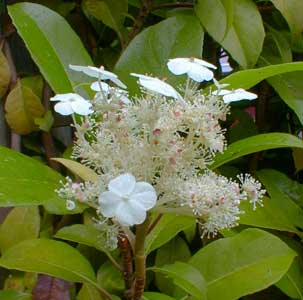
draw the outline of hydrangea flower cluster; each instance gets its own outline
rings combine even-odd
[[[213,161],[215,154],[224,151],[226,144],[224,132],[219,122],[225,120],[229,110],[228,103],[245,99],[256,99],[257,95],[241,89],[228,91],[214,79],[212,70],[217,67],[200,59],[194,58],[177,58],[168,60],[168,68],[174,75],[188,75],[186,87],[178,91],[166,82],[154,77],[134,73],[142,90],[142,96],[136,96],[130,100],[125,86],[116,75],[102,68],[75,66],[70,66],[74,70],[99,79],[90,86],[96,93],[93,99],[89,101],[76,94],[56,95],[52,100],[60,102],[55,105],[55,110],[61,114],[76,113],[83,116],[82,123],[74,123],[76,138],[72,157],[92,169],[98,174],[98,182],[72,183],[70,179],[58,192],[67,201],[67,208],[73,209],[72,203],[79,201],[95,207],[102,220],[106,219],[109,225],[132,226],[144,222],[147,211],[170,212],[178,214],[192,214],[202,226],[203,235],[216,234],[219,230],[235,226],[241,212],[239,206],[241,201],[248,200],[255,210],[257,204],[262,205],[262,197],[265,191],[261,189],[260,183],[248,175],[239,175],[239,183],[211,171],[207,168]],[[213,80],[218,90],[206,92],[198,88],[199,82]],[[111,86],[105,81],[109,81],[119,87]]]

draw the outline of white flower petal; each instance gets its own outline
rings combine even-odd
[[[70,104],[74,112],[80,115],[87,115],[93,112],[91,109],[92,105],[91,103],[85,100],[81,101],[72,101]]]
[[[213,79],[213,72],[203,66],[191,63],[191,67],[187,74],[192,79],[197,82],[208,81],[212,79]]]
[[[95,81],[97,82],[93,82],[90,86],[90,88],[94,91],[101,92],[99,91],[103,90],[101,91],[107,95],[108,94],[110,90],[110,87],[107,83],[103,82]]]
[[[183,58],[177,58],[175,59],[170,59],[168,63],[167,64],[168,68],[173,74],[178,75],[184,74],[188,72],[190,70],[191,66],[189,59]]]
[[[131,200],[141,204],[145,209],[146,210],[150,209],[155,206],[157,199],[157,195],[155,190],[152,185],[146,182],[137,182],[133,191],[130,197]]]
[[[54,109],[56,112],[62,115],[64,115],[64,116],[73,114],[74,112],[70,104],[70,102],[60,102],[56,104],[55,103]]]
[[[231,92],[233,91],[222,89],[214,91],[213,90],[212,94],[215,95],[223,96],[229,94],[233,93]]]
[[[118,77],[117,75],[109,71],[105,70],[103,66],[102,66],[99,68],[92,66],[88,66],[88,67],[91,72],[96,72],[94,73],[98,76],[93,76],[98,78],[99,77],[104,80],[108,80],[108,79],[112,81]]]
[[[122,203],[117,210],[115,216],[121,225],[126,226],[130,226],[143,223],[146,218],[146,212],[143,206],[141,206],[138,202],[134,201],[129,200],[129,201]]]
[[[195,58],[193,58],[193,63],[195,63],[208,68],[217,69],[217,67],[212,64],[209,63],[201,59]]]
[[[243,89],[238,89],[234,91],[232,91],[228,94],[224,95],[223,98],[224,103],[228,103],[236,101],[245,100],[252,100],[257,98],[258,97],[256,94],[248,92]]]
[[[126,173],[127,174],[123,174],[110,181],[108,186],[109,190],[110,191],[122,197],[122,196],[126,196],[130,194],[134,189],[136,182],[135,178],[132,174]]]
[[[120,196],[115,193],[110,191],[107,191],[100,194],[99,198],[100,210],[102,214],[106,217],[114,217],[116,213],[117,210],[123,201],[123,200]]]
[[[110,78],[112,82],[116,84],[118,86],[122,88],[126,89],[127,87],[124,83],[117,78]]]
[[[65,102],[73,100],[86,100],[79,95],[75,93],[66,93],[64,94],[57,94],[53,97],[50,98],[50,101],[58,101]]]
[[[69,65],[69,68],[75,71],[82,72],[91,77],[93,77],[98,78],[99,76],[99,72],[93,69],[92,69],[88,66]]]

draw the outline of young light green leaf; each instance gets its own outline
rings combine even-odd
[[[12,290],[4,290],[0,291],[0,300],[30,300],[32,299],[31,295],[26,293],[20,292],[16,290],[10,289]]]
[[[160,247],[177,235],[181,231],[192,226],[196,222],[193,217],[176,215],[172,214],[164,214],[161,218],[154,229],[148,235],[146,239],[145,250],[147,254]]]
[[[99,291],[92,285],[85,283],[82,286],[82,287],[77,296],[77,299],[80,300],[103,300]]]
[[[206,294],[206,289],[207,289],[205,280],[201,274],[198,269],[191,265],[186,263],[181,262],[177,262],[170,265],[165,265],[161,267],[152,267],[148,269],[156,272],[160,272],[164,274],[173,279],[175,284],[189,294],[193,296],[197,299],[202,300],[207,299]]]
[[[196,253],[190,260],[189,263],[197,268],[203,275],[207,283],[208,290],[207,295],[207,300],[235,300],[245,295],[259,291],[277,282],[288,270],[296,254],[296,253],[277,237],[264,231],[257,229],[246,229],[232,238],[223,238],[209,244]]]
[[[246,138],[233,143],[229,145],[225,151],[216,155],[214,163],[211,165],[211,169],[214,169],[226,163],[235,159],[255,152],[278,148],[291,147],[303,148],[303,141],[296,137],[292,135],[284,133],[267,133],[265,134],[261,134]]]
[[[53,158],[51,159],[60,163],[70,170],[71,172],[80,177],[84,180],[86,181],[90,181],[94,182],[97,181],[98,177],[98,176],[93,170],[86,166],[84,166],[84,165],[72,160],[63,158]]]
[[[76,249],[65,243],[48,239],[35,239],[24,241],[12,247],[4,253],[0,259],[0,265],[5,268],[10,269],[14,269],[24,271],[42,273],[74,282],[84,282],[96,285],[94,272],[92,267],[85,257],[80,254]]]
[[[0,98],[5,94],[7,89],[10,82],[11,75],[10,68],[8,64],[7,60],[2,51],[0,47]]]
[[[229,89],[234,89],[241,88],[248,89],[252,87],[263,80],[276,75],[297,71],[303,71],[303,62],[292,62],[294,63],[289,63],[273,65],[265,67],[247,70],[239,71],[232,74],[226,77],[219,82],[222,84],[229,84]]]
[[[16,85],[10,92],[7,97],[5,104],[5,109],[6,113],[5,116],[8,124],[13,131],[19,134],[28,134],[38,129],[38,128],[34,121],[36,117],[37,118],[42,117],[45,111],[40,99],[33,92],[30,88],[21,85],[19,80]]]
[[[46,7],[38,4],[25,2],[12,5],[8,7],[9,14],[18,32],[24,41],[33,59],[39,68],[43,76],[48,82],[53,90],[57,93],[64,93],[71,92],[75,83],[87,81],[87,77],[82,75],[81,72],[75,72],[69,69],[68,64],[83,65],[93,65],[92,61],[81,42],[79,38],[72,29],[65,19],[58,14]]]
[[[3,222],[0,227],[0,249],[2,253],[11,247],[22,241],[31,239],[38,238],[40,229],[40,218],[39,211],[37,206],[30,206],[28,207],[17,207],[13,208]]]
[[[185,13],[180,13],[145,29],[132,40],[121,56],[116,65],[115,70],[120,76],[122,81],[126,83],[130,91],[134,93],[140,91],[136,83],[137,79],[128,75],[132,72],[143,74],[147,73],[159,77],[168,77],[171,83],[183,81],[182,79],[171,75],[166,65],[169,58],[182,57],[190,55],[200,57],[202,52],[204,33],[202,28],[196,16],[189,12]]]
[[[264,169],[257,172],[257,175],[259,179],[265,187],[268,193],[274,201],[275,205],[279,207],[283,211],[285,216],[287,217],[288,221],[292,223],[294,227],[298,227],[303,228],[303,217],[302,200],[301,196],[295,196],[300,203],[301,204],[297,203],[291,199],[292,189],[291,184],[286,176],[278,171],[269,169]]]
[[[100,232],[97,228],[92,225],[75,224],[73,225],[61,228],[56,234],[55,237],[61,239],[75,242],[89,246],[93,247],[101,251],[106,252],[104,245],[101,240],[100,237]]]
[[[71,213],[68,209],[67,211],[65,201],[59,197],[55,190],[60,187],[60,180],[64,180],[63,176],[46,166],[40,162],[22,154],[4,147],[0,147],[0,204],[2,207],[21,206],[43,205],[47,211],[56,214],[66,214]],[[86,207],[83,205],[76,204],[76,208],[72,212],[73,213],[79,213]]]

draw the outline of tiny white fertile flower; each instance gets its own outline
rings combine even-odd
[[[121,175],[110,181],[108,187],[109,191],[103,192],[99,197],[100,211],[105,217],[114,218],[123,226],[130,226],[143,223],[146,218],[146,211],[152,208],[156,204],[157,196],[154,187],[146,182],[137,182],[134,176],[128,173]]]
[[[176,58],[174,59],[170,59],[168,63],[167,64],[168,68],[173,74],[178,75],[186,74],[193,80],[197,82],[208,81],[212,79],[213,79],[213,72],[207,68],[216,69],[216,66],[213,65],[203,60],[195,58]]]
[[[76,206],[74,201],[70,200],[67,200],[66,203],[66,208],[67,210],[71,210],[75,209]]]
[[[228,103],[236,101],[245,100],[252,100],[257,99],[258,96],[255,94],[247,91],[241,88],[240,89],[232,90],[233,91],[221,89],[223,90],[214,91],[212,94],[223,96],[223,99],[224,103]]]
[[[51,98],[50,97],[50,101],[60,101],[56,104],[55,104],[54,108],[56,112],[62,115],[70,115],[74,113],[76,113],[80,115],[87,115],[91,113],[92,113],[91,107],[91,103],[79,95],[74,93],[68,93],[64,94],[58,94]]]
[[[116,84],[117,85],[122,88],[126,88],[126,85],[122,82],[119,80],[117,75],[104,69],[103,65],[99,68],[92,66],[85,66],[69,65],[69,68],[75,71],[82,72],[91,77],[98,78],[102,80],[109,80]]]
[[[161,80],[157,78],[144,75],[135,73],[131,73],[132,76],[137,77],[139,78],[138,83],[142,86],[147,89],[165,96],[171,97],[177,100],[183,104],[185,104],[185,103],[182,97],[172,86]]]

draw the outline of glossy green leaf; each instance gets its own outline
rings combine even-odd
[[[94,182],[97,181],[98,177],[98,176],[93,170],[86,166],[75,161],[69,159],[61,158],[53,158],[52,160],[56,161],[60,163],[70,170],[71,172],[80,177],[84,180],[86,181],[90,181]]]
[[[265,35],[261,16],[256,6],[252,0],[233,0],[233,9],[232,24],[222,41],[218,40],[216,35],[212,35],[212,32],[209,32],[222,46],[233,58],[236,61],[244,68],[248,68],[255,65],[261,52]],[[216,10],[212,12],[216,16]]]
[[[303,15],[298,12],[303,12],[303,2],[300,0],[271,0],[271,1],[274,5],[281,13],[287,22],[289,26],[290,30],[292,34],[292,38],[295,42],[295,40],[300,38],[303,31]]]
[[[65,19],[53,11],[44,6],[37,4],[24,2],[12,5],[8,7],[8,11],[19,34],[24,41],[33,59],[39,68],[43,76],[48,82],[53,90],[57,93],[62,93],[71,92],[75,83],[85,81],[86,78],[81,73],[70,70],[68,64],[83,65],[93,65],[89,56],[79,38],[71,28]]]
[[[196,222],[193,217],[176,215],[172,214],[164,214],[159,221],[156,226],[146,238],[145,250],[147,254],[156,249],[160,247],[170,240],[183,230],[192,226]]]
[[[176,261],[185,262],[191,257],[190,251],[185,241],[181,237],[176,236],[176,237],[158,249],[156,254],[155,265],[157,267],[161,267],[167,264],[172,264],[176,262]],[[171,279],[167,278],[164,274],[160,273],[155,273],[155,281],[158,289],[165,294],[173,296],[175,287]]]
[[[211,168],[214,169],[226,163],[235,159],[255,152],[278,148],[291,147],[303,148],[303,141],[296,137],[292,135],[284,133],[267,133],[265,134],[261,134],[246,138],[233,143],[228,146],[226,150],[222,153],[217,154],[215,158],[215,162],[211,166]]]
[[[0,261],[0,265],[5,268],[10,269],[14,269],[22,271],[34,272],[46,274],[74,282],[83,282],[95,284],[95,275],[91,265],[76,249],[65,243],[48,239],[36,239],[24,241],[12,247],[1,256]]]
[[[123,82],[127,84],[130,91],[134,93],[139,91],[136,78],[129,75],[131,72],[144,74],[148,73],[158,77],[168,77],[170,83],[180,82],[180,78],[170,74],[166,65],[169,58],[192,56],[200,57],[202,52],[204,33],[202,28],[196,16],[191,13],[191,11],[187,11],[176,15],[149,27],[144,30],[133,39],[123,53],[116,65],[115,70],[120,76]]]
[[[208,291],[207,296],[207,300],[235,300],[245,295],[253,293],[262,290],[278,281],[288,270],[296,254],[296,253],[277,237],[264,231],[257,229],[247,229],[233,237],[220,239],[209,244],[194,255],[189,262],[202,273],[207,283],[207,287]]]
[[[0,291],[0,300],[31,300],[32,298],[30,294],[25,293],[17,291],[18,290],[4,290]]]
[[[247,70],[239,71],[232,74],[226,77],[219,82],[222,83],[226,83],[230,84],[229,89],[233,89],[240,88],[248,89],[252,87],[263,80],[276,75],[303,70],[303,62],[292,62],[294,63],[289,63],[273,65],[265,67]]]
[[[240,207],[245,213],[241,214],[240,217],[239,224],[254,226],[262,228],[272,229],[296,233],[299,233],[298,229],[294,225],[292,221],[286,216],[284,212],[276,203],[275,199],[269,198],[265,196],[263,198],[263,207],[258,206],[257,209],[253,210],[252,204],[247,201],[242,201]]]
[[[101,233],[97,228],[92,225],[75,224],[73,225],[61,228],[56,234],[55,237],[61,239],[75,242],[96,248],[97,249],[106,252],[104,242],[100,237]]]
[[[84,10],[94,17],[98,20],[103,22],[106,25],[116,31],[122,43],[125,41],[126,35],[126,30],[123,25],[125,17],[127,13],[128,7],[128,1],[126,0],[113,1],[109,0],[84,0],[82,3]]]
[[[103,300],[99,291],[92,285],[85,283],[82,286],[82,287],[77,296],[77,299],[80,300]]]
[[[60,187],[60,180],[65,180],[61,175],[50,168],[44,165],[40,162],[22,154],[4,147],[0,147],[0,205],[1,207],[43,205],[49,212],[56,214],[64,214],[71,213],[66,207],[65,201],[59,197],[55,190]],[[71,212],[76,213],[82,211],[84,207],[77,204],[77,207]]]
[[[292,193],[287,176],[280,172],[275,170],[268,169],[264,169],[257,172],[257,175],[259,179],[265,187],[268,193],[271,197],[275,204],[277,206],[283,211],[289,222],[291,222],[294,226],[298,227],[303,228],[303,210],[301,206],[293,200],[289,195],[293,194]],[[302,205],[302,196],[300,195],[298,200],[301,202],[300,204]]]
[[[115,267],[113,265],[110,261],[108,261],[101,265],[97,273],[97,281],[99,285],[110,293],[113,294],[119,294],[123,292],[125,288],[124,284],[124,280],[121,272]]]
[[[42,117],[45,111],[40,99],[35,95],[31,89],[25,86],[22,86],[19,80],[16,85],[10,92],[7,97],[5,104],[5,109],[6,113],[5,116],[8,124],[13,131],[19,134],[28,134],[38,129],[37,125],[35,124],[34,119],[37,118]]]
[[[12,209],[3,222],[0,227],[0,247],[1,253],[5,252],[9,248],[22,241],[31,239],[38,238],[40,229],[40,219],[39,210],[37,206],[31,206],[27,207],[16,207]]]
[[[175,300],[175,299],[167,295],[155,292],[145,292],[143,295],[142,300]]]
[[[8,64],[7,60],[2,51],[0,47],[0,98],[6,93],[8,86],[10,82],[11,74],[10,68]]]
[[[169,265],[165,265],[161,267],[154,267],[148,268],[156,272],[160,272],[164,274],[173,279],[175,284],[189,294],[193,296],[197,299],[202,300],[206,299],[206,284],[205,280],[201,274],[198,269],[191,265],[183,262],[178,262]]]

